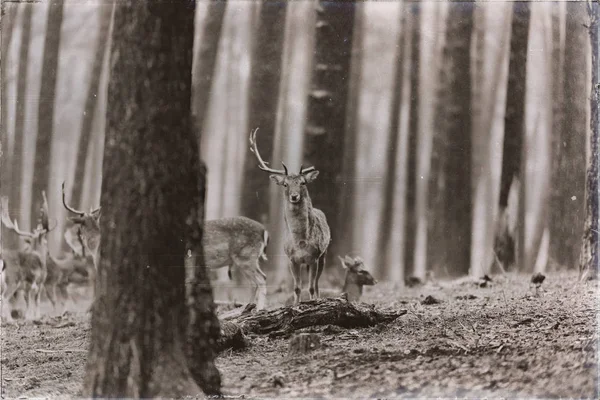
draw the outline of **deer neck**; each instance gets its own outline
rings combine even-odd
[[[299,202],[294,204],[286,200],[285,205],[286,203],[284,216],[288,230],[294,239],[306,239],[309,235],[309,229],[310,215],[312,208],[310,197],[306,196]]]
[[[359,285],[355,282],[346,274],[344,285],[342,291],[348,294],[348,300],[353,302],[355,301],[359,301],[363,290],[362,285]]]

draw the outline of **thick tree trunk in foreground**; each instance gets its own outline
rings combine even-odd
[[[187,362],[185,330],[188,321],[207,330],[219,325],[213,315],[202,314],[202,310],[213,310],[210,284],[204,272],[195,273],[205,279],[195,285],[205,287],[204,291],[192,290],[190,301],[203,301],[188,318],[185,306],[184,265],[185,241],[201,241],[201,219],[203,215],[204,181],[190,116],[191,82],[195,3],[183,0],[175,2],[152,2],[120,1],[116,3],[111,56],[111,78],[108,89],[107,127],[101,204],[103,208],[101,258],[98,273],[97,298],[93,308],[91,342],[83,395],[91,397],[176,397],[201,395],[199,386],[214,370],[211,339],[202,332],[193,339],[199,342]],[[193,376],[194,360],[200,352],[203,348],[204,376]],[[207,392],[218,393],[218,388],[211,387]]]
[[[567,2],[566,7],[566,20],[564,66],[564,126],[555,149],[553,162],[555,174],[553,181],[552,216],[549,220],[550,226],[550,259],[560,266],[571,269],[577,266],[581,248],[581,233],[584,228],[585,202],[586,134],[587,136],[586,109],[588,105],[586,92],[587,88],[586,72],[587,68],[588,40],[586,6],[585,2]]]
[[[580,278],[586,276],[593,278],[598,278],[598,238],[600,230],[599,217],[599,205],[600,199],[598,182],[599,172],[598,162],[599,140],[598,124],[599,120],[599,101],[600,94],[599,79],[600,75],[598,59],[599,47],[599,31],[600,5],[593,1],[588,9],[590,20],[589,33],[590,37],[592,61],[592,92],[590,98],[591,115],[590,128],[590,155],[587,161],[586,196],[585,209],[585,224],[580,262]]]
[[[506,268],[517,263],[516,257],[517,239],[514,232],[510,232],[505,223],[508,219],[505,214],[511,210],[507,209],[510,190],[514,180],[521,181],[521,170],[524,166],[523,153],[523,148],[525,137],[525,98],[527,51],[529,33],[530,7],[527,2],[515,2],[513,8],[512,27],[506,107],[505,122],[505,133],[504,138],[498,220],[500,224],[496,233],[494,249],[499,260]],[[524,185],[520,184],[521,190],[525,190]],[[525,268],[523,264],[518,268]],[[524,224],[525,220],[519,223]],[[520,197],[524,196],[521,192]]]
[[[249,121],[248,136],[251,129],[260,128],[260,133],[257,138],[261,156],[266,160],[272,160],[280,84],[287,3],[262,0],[253,48],[250,85]],[[270,180],[258,169],[256,159],[248,150],[246,153],[242,194],[241,214],[267,225],[269,215],[269,197]]]
[[[78,209],[87,209],[93,205],[83,204],[83,198],[82,191],[84,183],[86,160],[92,154],[88,154],[89,142],[92,136],[94,119],[96,114],[99,94],[102,71],[107,46],[109,42],[108,37],[112,13],[112,6],[108,5],[101,5],[99,29],[96,45],[96,50],[91,72],[81,129],[75,166],[75,175],[71,198],[76,202]]]
[[[36,143],[32,186],[31,221],[32,229],[38,222],[33,218],[39,213],[39,203],[35,200],[40,198],[42,190],[48,191],[48,187],[51,156],[51,147],[53,135],[56,86],[59,63],[59,54],[61,38],[61,30],[63,18],[64,0],[52,0],[49,6],[45,36],[44,51],[42,65],[42,70]]]
[[[6,161],[3,163],[4,168],[0,169],[0,178],[3,183],[0,193],[3,197],[10,193],[12,175],[12,156],[8,150],[8,110],[7,106],[8,102],[8,81],[7,77],[9,48],[11,43],[17,14],[17,4],[13,4],[4,2],[1,6],[2,15],[0,29],[1,37],[0,56],[0,140],[4,147],[4,156]]]
[[[339,150],[344,148],[346,120],[350,75],[350,65],[352,50],[354,18],[356,5],[354,1],[333,2],[320,0],[315,4],[317,17],[316,24],[315,51],[314,56],[311,88],[309,93],[307,122],[305,136],[303,166],[313,166],[320,171],[318,179],[310,185],[309,190],[314,207],[322,210],[327,218],[331,233],[332,241],[328,252],[327,265],[333,265],[343,243],[339,220],[348,216],[339,214],[339,206],[341,199],[339,195],[344,184],[341,180],[341,173],[343,166],[343,153]]]
[[[471,96],[470,55],[474,4],[454,2],[449,5],[447,36],[443,54],[441,77],[441,102],[436,119],[437,131],[434,140],[432,159],[432,197],[435,219],[431,219],[432,223],[433,236],[430,240],[431,256],[434,270],[445,268],[445,273],[454,276],[467,274],[470,264],[472,218],[471,171],[472,160],[471,139]]]
[[[194,124],[199,136],[203,130],[210,99],[215,66],[217,59],[217,54],[223,25],[224,17],[227,6],[226,0],[211,0],[207,7],[207,14],[203,26],[199,51],[196,59],[196,63],[194,73],[193,105]]]
[[[22,4],[21,39],[19,53],[18,67],[17,90],[14,135],[14,143],[11,162],[12,166],[11,176],[10,199],[9,203],[12,211],[14,212],[22,226],[21,210],[24,208],[21,204],[22,172],[23,163],[22,159],[23,155],[24,127],[25,121],[26,103],[25,99],[27,92],[27,72],[28,66],[32,16],[33,10],[33,4]],[[18,238],[14,234],[7,235],[4,243],[2,244],[8,248],[15,248],[18,242]]]

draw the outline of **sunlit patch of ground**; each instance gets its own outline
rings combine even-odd
[[[549,275],[538,293],[530,285],[528,276],[499,276],[483,288],[474,283],[466,282],[399,290],[383,284],[365,290],[364,300],[388,308],[406,309],[410,311],[393,323],[366,329],[343,330],[339,333],[321,335],[322,347],[306,356],[287,357],[287,339],[251,338],[252,347],[244,351],[222,353],[217,360],[227,394],[251,397],[419,397],[544,397],[598,397],[597,323],[597,287],[594,282],[575,286],[576,274]],[[41,324],[28,323],[2,327],[2,388],[4,396],[76,396],[82,384],[89,333],[89,317],[83,310],[61,317],[45,318]],[[439,304],[425,305],[421,303],[428,295],[440,300]]]

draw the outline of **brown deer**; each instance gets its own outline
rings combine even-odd
[[[324,268],[327,251],[331,239],[330,230],[325,216],[322,211],[313,207],[306,185],[314,181],[320,172],[313,167],[305,168],[301,166],[298,174],[289,174],[287,168],[282,161],[283,170],[272,169],[260,156],[256,142],[257,128],[250,134],[250,150],[256,157],[259,163],[259,168],[263,171],[271,173],[269,177],[276,184],[284,187],[284,196],[285,200],[284,217],[287,226],[284,247],[284,251],[288,258],[294,284],[295,303],[300,302],[301,286],[301,269],[304,264],[308,268],[309,288],[310,298],[319,297],[318,281]]]
[[[363,286],[371,286],[377,284],[377,282],[369,272],[365,269],[363,260],[359,257],[351,257],[347,255],[343,258],[338,256],[342,267],[345,271],[344,283],[341,291],[332,289],[322,289],[321,296],[327,298],[340,296],[341,294],[346,293],[349,302],[359,302],[362,295]],[[285,305],[291,305],[294,301],[294,297],[291,297],[286,300]],[[308,300],[308,296],[303,293],[301,296],[302,301]]]
[[[23,251],[10,250],[3,252],[2,257],[3,302],[6,303],[19,290],[23,290],[26,307],[26,318],[36,319],[40,317],[40,304],[41,294],[47,274],[47,234],[57,226],[49,228],[47,200],[44,192],[42,192],[44,202],[41,211],[39,224],[33,232],[23,231],[19,229],[17,221],[11,221],[8,212],[8,200],[5,196],[1,200],[2,210],[1,221],[6,227],[25,239],[26,246]],[[34,306],[32,310],[31,304],[32,300]]]
[[[260,258],[267,259],[265,252],[269,237],[266,227],[258,222],[242,216],[205,221],[202,242],[205,266],[211,269],[218,269],[224,267],[236,267],[253,283],[254,289],[252,298],[256,303],[257,311],[266,307],[266,275],[261,269],[259,263]],[[83,249],[94,256],[94,265],[97,266],[98,250],[101,236],[99,224],[100,208],[86,213],[74,209],[66,204],[63,182],[63,204],[67,210],[79,215],[70,219],[81,228],[77,234],[81,237],[84,244]],[[185,258],[186,269],[194,268],[196,251],[190,250]]]

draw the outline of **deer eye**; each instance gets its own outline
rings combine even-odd
[[[288,184],[284,182],[283,185],[284,187],[288,187]]]

